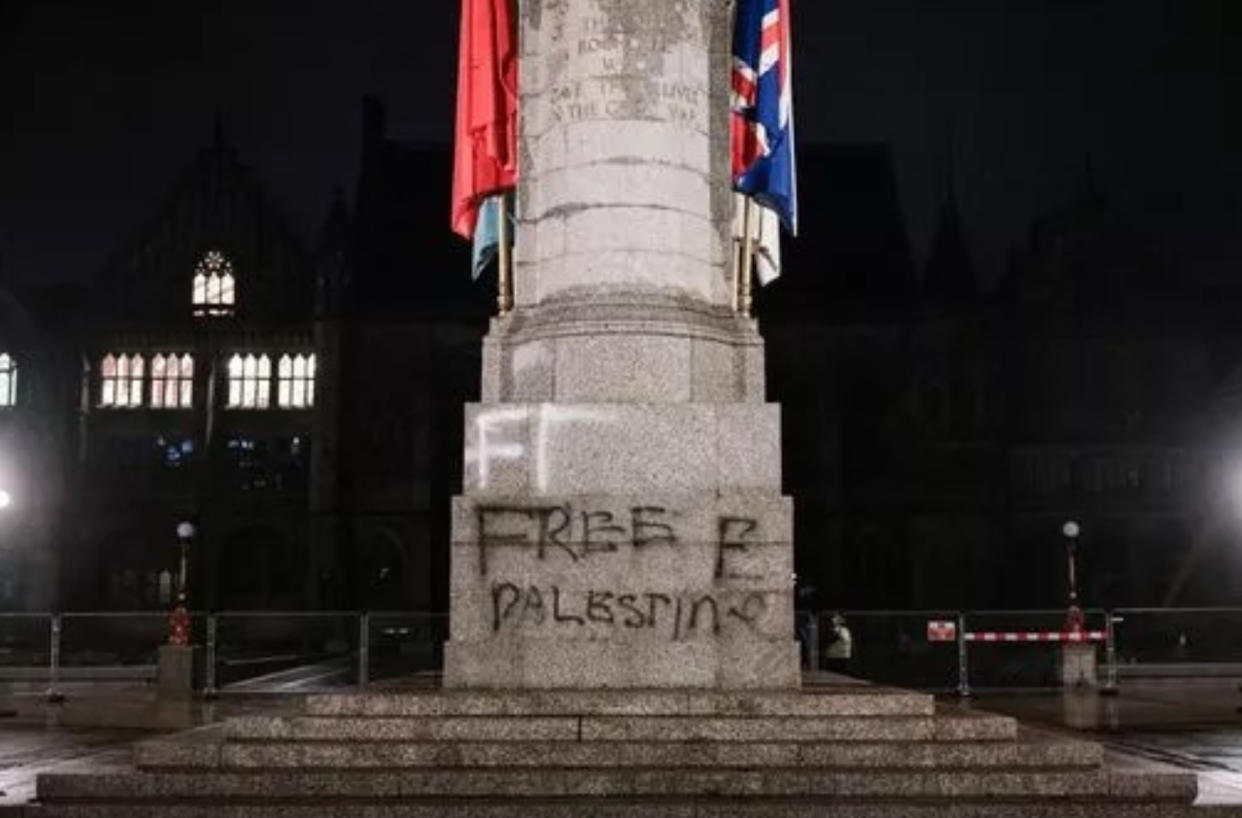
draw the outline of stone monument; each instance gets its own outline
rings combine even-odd
[[[516,194],[515,309],[493,321],[483,349],[482,402],[466,407],[464,487],[453,508],[450,641],[445,646],[444,685],[456,688],[792,688],[800,683],[792,597],[792,503],[781,494],[779,406],[765,402],[763,345],[754,321],[732,309],[728,97],[731,3],[719,0],[525,0],[520,3],[520,184]]]

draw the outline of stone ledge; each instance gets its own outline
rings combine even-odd
[[[858,771],[649,768],[612,770],[404,770],[397,772],[326,771],[317,773],[285,771],[265,773],[212,772],[83,776],[48,774],[38,778],[39,800],[99,799],[103,801],[200,798],[307,798],[321,795],[370,799],[389,798],[499,797],[514,799],[546,797],[585,797],[616,798],[641,797],[881,797],[890,801],[995,797],[1050,800],[1063,799],[1192,803],[1198,791],[1194,774],[1154,776],[1101,772],[1029,771]]]
[[[932,715],[935,707],[932,695],[858,686],[802,692],[768,691],[753,693],[736,693],[700,691],[627,690],[623,692],[562,691],[508,691],[504,692],[438,691],[421,694],[312,695],[305,700],[308,715],[340,716],[541,715],[831,715],[838,716],[907,715]]]
[[[540,768],[631,768],[635,767],[856,769],[924,771],[974,768],[1049,769],[1096,769],[1102,762],[1100,746],[1079,742],[1066,742],[1026,745],[973,742],[950,743],[936,742],[831,743],[823,742],[424,742],[413,743],[360,741],[342,742],[245,741],[226,744],[218,755],[200,766],[251,769]],[[195,766],[170,762],[162,766],[172,769]],[[161,765],[147,765],[143,769],[155,769]]]
[[[1242,818],[1241,807],[1198,807],[1170,804],[1111,804],[1100,802],[1076,803],[1070,802],[1034,803],[995,799],[983,801],[961,799],[949,804],[887,801],[883,799],[702,799],[645,799],[619,803],[590,799],[532,800],[513,802],[497,799],[432,800],[415,803],[371,802],[347,799],[315,798],[313,803],[225,802],[170,804],[115,803],[111,804],[58,804],[0,807],[0,816],[7,818],[343,818],[527,818],[581,818],[588,815],[592,818]]]
[[[343,719],[317,716],[279,717],[235,717],[224,724],[229,740],[336,741],[470,741],[493,742],[572,741],[600,742],[621,741],[669,742],[686,741],[749,742],[828,741],[1013,741],[1016,737],[1016,722],[1004,717],[943,718],[937,717],[790,717],[549,716],[500,717],[486,716],[463,716],[399,718],[383,717]]]

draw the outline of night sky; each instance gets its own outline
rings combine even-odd
[[[1242,281],[1242,1],[1226,0],[794,0],[799,138],[805,141],[882,141],[892,144],[914,245],[921,259],[945,184],[952,143],[957,190],[979,266],[987,279],[999,273],[1008,246],[1023,239],[1031,218],[1071,198],[1079,185],[1088,153],[1109,196],[1150,230],[1167,257],[1189,276]],[[375,93],[387,102],[392,136],[447,143],[451,136],[458,1],[437,0],[88,2],[0,0],[0,250],[9,276],[40,281],[88,276],[147,218],[178,172],[211,137],[213,115],[219,110],[228,137],[309,239],[324,214],[333,184],[352,187],[357,169],[361,96]]]

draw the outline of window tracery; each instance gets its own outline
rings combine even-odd
[[[110,408],[135,408],[143,405],[143,384],[145,372],[145,362],[143,356],[138,354],[130,355],[109,353],[103,359],[101,365],[101,381],[100,406]]]
[[[192,301],[195,316],[218,316],[231,315],[234,311],[236,300],[236,282],[231,262],[218,250],[211,250],[206,253],[196,266],[192,284]]]
[[[192,408],[193,398],[193,382],[194,366],[193,357],[189,354],[178,355],[174,353],[167,355],[156,355],[152,360],[151,408],[176,409],[185,409]]]
[[[270,407],[271,368],[270,358],[264,353],[258,356],[234,354],[230,359],[228,365],[229,386],[227,408],[256,409],[266,409]]]
[[[303,409],[313,407],[314,402],[316,357],[313,353],[308,355],[298,354],[292,357],[288,354],[282,355],[278,363],[278,387],[277,404],[282,408]]]

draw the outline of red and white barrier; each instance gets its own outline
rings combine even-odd
[[[1069,631],[1039,632],[1031,631],[1029,632],[967,632],[964,639],[968,642],[999,643],[1029,643],[1052,642],[1081,643],[1086,642],[1108,642],[1107,631]]]

